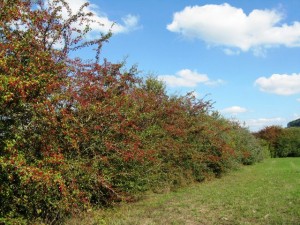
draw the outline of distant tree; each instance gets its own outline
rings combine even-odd
[[[278,141],[281,134],[283,130],[283,128],[279,126],[268,126],[266,127],[254,134],[257,137],[267,141],[269,145],[269,149],[270,151],[271,157],[278,157],[277,151],[278,147]]]
[[[289,122],[287,125],[287,127],[300,127],[300,118]]]

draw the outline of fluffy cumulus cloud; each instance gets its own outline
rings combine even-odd
[[[98,32],[99,33],[106,33],[109,31],[111,31],[116,34],[119,33],[126,33],[136,29],[139,27],[139,18],[136,16],[129,14],[123,17],[122,19],[122,23],[117,23],[109,19],[106,15],[101,12],[97,6],[98,5],[91,4],[87,7],[85,7],[83,11],[87,13],[91,12],[93,15],[91,19],[95,22],[90,22],[90,26],[94,33]],[[79,12],[78,11],[83,4],[87,2],[87,0],[66,0],[66,1],[69,5],[73,13]],[[82,24],[78,23],[79,24],[75,24],[76,28],[80,29],[84,29],[84,26]],[[64,18],[68,18],[68,14],[67,11],[63,11],[62,14]],[[50,0],[50,3],[54,1]]]
[[[272,93],[279,95],[291,95],[295,94],[300,93],[300,74],[290,74],[292,75],[284,74],[274,74],[269,77],[262,77],[258,78],[255,82],[255,85],[258,86],[260,90],[265,92]]]
[[[264,49],[274,46],[278,46],[281,45],[289,47],[300,47],[300,22],[294,22],[291,24],[282,23],[283,19],[283,14],[275,10],[262,10],[256,9],[247,14],[240,8],[236,8],[226,3],[219,5],[215,5],[211,4],[202,6],[190,6],[185,8],[181,11],[174,13],[173,20],[167,27],[169,31],[179,33],[184,36],[190,38],[198,38],[210,45],[223,46],[225,54],[238,54],[240,50],[245,52],[251,50],[256,54],[263,54]]]
[[[231,107],[226,108],[222,110],[221,109],[221,113],[236,115],[240,113],[248,112],[247,111],[247,109],[239,106],[233,106]]]
[[[208,76],[205,74],[201,74],[196,71],[193,71],[188,69],[184,69],[179,71],[174,75],[164,75],[158,76],[158,79],[163,81],[168,85],[172,87],[196,87],[197,85],[202,83],[206,85],[217,85],[223,83],[223,81],[219,79],[220,80],[213,81],[215,80],[210,80]]]

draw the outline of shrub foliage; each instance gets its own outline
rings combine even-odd
[[[256,139],[245,129],[238,124],[224,119],[217,113],[212,111],[211,101],[197,100],[191,93],[184,96],[167,96],[163,83],[152,77],[139,80],[136,67],[125,71],[123,63],[112,63],[100,58],[101,45],[109,39],[110,33],[97,39],[86,42],[84,38],[88,31],[91,15],[82,10],[74,15],[64,0],[53,0],[44,5],[44,1],[0,1],[0,172],[0,222],[9,224],[41,221],[51,224],[60,223],[67,216],[95,206],[104,206],[117,201],[132,200],[134,196],[147,190],[158,191],[179,186],[213,176],[218,176],[239,164],[250,164],[262,159],[262,152]],[[96,49],[94,59],[86,62],[79,58],[71,58],[75,51],[92,46]],[[73,28],[75,23],[88,24],[81,30]]]
[[[278,143],[278,156],[281,157],[300,157],[300,128],[298,127],[291,127],[283,130],[282,134],[279,138]]]
[[[270,126],[264,128],[255,134],[255,136],[266,141],[267,146],[271,154],[271,157],[299,157],[300,155],[300,128],[298,127],[290,127],[284,128],[277,126]]]
[[[278,141],[283,131],[283,128],[279,126],[267,126],[262,129],[254,134],[256,137],[266,141],[267,147],[269,149],[271,157],[278,157],[280,154],[280,150]]]

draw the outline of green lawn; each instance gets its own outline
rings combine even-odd
[[[280,159],[268,159],[261,163],[251,166],[245,166],[238,170],[230,173],[221,178],[202,183],[167,194],[151,194],[145,200],[131,204],[125,204],[114,209],[94,211],[87,213],[83,217],[71,219],[68,224],[161,224],[240,224],[273,224],[296,225],[300,224],[300,158],[284,158]]]

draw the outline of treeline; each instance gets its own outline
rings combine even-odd
[[[287,127],[300,127],[300,118],[289,122],[287,125]]]
[[[18,0],[0,2],[0,175],[0,224],[22,224],[43,222],[49,224],[61,223],[67,216],[95,207],[109,205],[117,201],[131,201],[146,191],[161,191],[178,187],[197,181],[202,181],[210,177],[218,176],[240,164],[251,164],[263,159],[263,151],[261,145],[253,135],[236,123],[222,118],[218,113],[213,111],[210,101],[196,99],[191,93],[184,96],[167,96],[164,84],[154,78],[139,79],[136,67],[126,70],[123,64],[111,63],[106,60],[100,60],[100,52],[102,44],[107,41],[110,35],[102,35],[99,39],[85,42],[84,37],[89,30],[88,26],[83,29],[73,29],[79,23],[89,22],[91,16],[83,11],[73,15],[64,0],[51,1],[45,6],[42,0],[35,3],[30,1]],[[86,62],[79,58],[71,58],[75,50],[93,46],[96,50],[95,60]],[[61,11],[70,13],[67,19],[62,16]]]
[[[253,134],[258,138],[264,140],[264,146],[268,148],[268,150],[270,153],[271,157],[300,157],[300,127],[296,127],[288,126],[287,128],[283,128],[279,126],[268,126]]]

